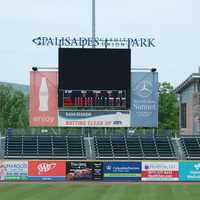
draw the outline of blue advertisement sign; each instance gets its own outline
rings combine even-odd
[[[200,181],[200,162],[179,162],[179,176],[180,176],[179,180],[182,181]]]
[[[141,162],[106,162],[103,164],[104,180],[112,181],[116,180],[120,181],[137,181],[141,180]]]
[[[132,72],[131,75],[131,127],[157,127],[158,125],[158,73],[156,72]]]

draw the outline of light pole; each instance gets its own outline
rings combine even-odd
[[[92,48],[95,48],[95,41],[94,43],[95,37],[95,0],[92,0]]]

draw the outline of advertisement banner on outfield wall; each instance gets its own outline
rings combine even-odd
[[[29,118],[29,122],[31,127],[44,126],[53,127],[57,126],[57,87],[58,89],[57,82],[57,76],[58,78],[57,72],[32,71],[30,74],[30,103]]]
[[[67,162],[67,179],[68,181],[85,180],[102,180],[103,178],[103,166],[102,162],[91,162],[77,161],[73,162],[75,161],[71,162]]]
[[[149,162],[144,161],[143,163],[142,161],[142,181],[179,181],[179,171],[178,162],[153,162],[149,161]]]
[[[5,180],[6,172],[6,168],[4,164],[4,163],[5,162],[0,160],[0,181],[4,181]]]
[[[20,180],[18,181],[23,181],[28,180],[28,161],[15,161],[9,160],[11,161],[6,160],[5,162],[4,160],[4,165],[6,169],[5,178],[5,180],[17,181]]]
[[[157,127],[158,125],[158,73],[156,72],[132,72],[131,75],[131,127]]]
[[[180,181],[200,181],[200,162],[179,162],[179,171]]]
[[[141,180],[141,162],[106,162],[103,164],[104,180],[111,181],[137,181]]]
[[[28,176],[29,180],[39,181],[42,180],[46,181],[51,180],[59,181],[60,180],[65,180],[66,176],[66,161],[59,161],[55,160],[51,161],[41,160],[39,161],[29,161],[28,164]]]

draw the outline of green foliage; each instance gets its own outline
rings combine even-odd
[[[176,95],[173,92],[173,87],[170,83],[164,82],[159,84],[159,111],[158,116],[159,122],[158,127],[161,129],[178,129],[179,127],[179,111],[177,99]]]
[[[0,85],[0,131],[1,131],[9,127],[16,128],[27,128],[28,126],[28,96],[24,95],[24,93],[9,86],[4,85]],[[159,84],[159,114],[158,112],[159,117],[158,128],[161,129],[176,129],[176,131],[179,127],[179,120],[178,116],[179,110],[176,96],[173,92],[173,87],[170,83],[164,82]]]
[[[24,95],[25,94],[20,91],[16,90],[9,86],[1,85],[0,86],[0,130],[2,131],[6,128],[10,127],[15,128],[24,128],[28,127],[28,97]]]

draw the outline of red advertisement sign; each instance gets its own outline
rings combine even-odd
[[[145,178],[177,178],[179,175],[178,171],[148,171],[150,172],[146,171],[143,171],[142,173],[142,177]]]
[[[142,162],[142,181],[178,181],[179,179],[179,171],[178,162],[174,161],[167,162],[163,161],[163,162],[154,161],[154,162],[149,161],[146,161]]]
[[[30,101],[29,120],[30,126],[34,127],[37,126],[57,126],[57,76],[58,78],[57,72],[46,72],[32,71],[30,74]]]
[[[29,161],[28,164],[28,176],[33,177],[43,177],[64,176],[62,177],[66,176],[66,162],[64,161],[50,161],[43,160],[39,161]]]

